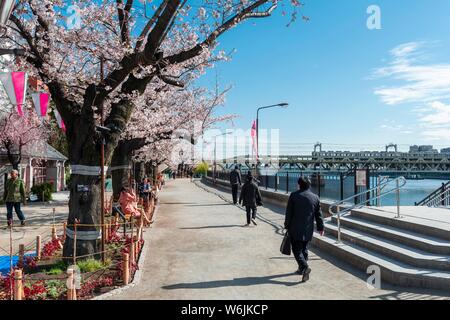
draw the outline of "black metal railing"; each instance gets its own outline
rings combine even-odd
[[[420,201],[415,203],[416,206],[450,206],[450,181],[446,182],[448,183],[442,183],[442,185],[423,199]]]

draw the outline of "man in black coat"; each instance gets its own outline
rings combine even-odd
[[[232,190],[233,203],[236,205],[237,204],[237,200],[238,190],[239,186],[241,186],[241,176],[238,165],[237,167],[236,165],[235,168],[230,174],[230,182]]]
[[[239,199],[239,203],[246,207],[247,222],[246,227],[250,225],[250,221],[255,225],[257,225],[256,220],[257,206],[262,206],[262,201],[260,191],[257,185],[253,180],[253,176],[251,174],[246,176],[246,181],[241,190],[240,198]]]
[[[292,193],[289,198],[286,210],[285,221],[285,228],[289,234],[291,240],[292,250],[295,258],[299,266],[298,272],[302,277],[303,282],[309,281],[309,276],[311,269],[308,265],[308,247],[309,243],[312,239],[314,228],[314,219],[316,222],[317,230],[323,237],[324,231],[324,226],[319,197],[310,191],[310,182],[308,178],[301,177],[298,181],[299,186],[299,190]]]

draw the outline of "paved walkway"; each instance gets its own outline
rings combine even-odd
[[[246,213],[240,208],[223,201],[231,199],[229,195],[200,184],[202,188],[187,180],[169,181],[160,196],[160,205],[154,226],[146,231],[146,255],[140,283],[110,298],[115,299],[370,299],[439,299],[439,292],[420,293],[411,289],[392,289],[388,287],[381,290],[368,290],[365,281],[365,274],[345,266],[322,253],[312,249],[310,263],[313,271],[309,283],[299,283],[301,277],[295,274],[296,264],[292,257],[282,256],[279,252],[279,246],[282,238],[276,225],[283,224],[284,216],[275,208],[262,208],[257,227],[243,228]]]
[[[23,244],[31,251],[35,250],[35,241],[37,235],[41,235],[43,241],[51,236],[51,229],[53,222],[55,222],[58,234],[62,234],[63,230],[63,224],[67,219],[69,210],[68,206],[69,192],[66,191],[53,194],[53,201],[43,203],[39,202],[35,203],[31,203],[21,207],[26,217],[27,226],[21,227],[15,212],[13,212],[14,222],[14,226],[12,234],[13,246],[13,251],[16,255],[19,248],[19,244]],[[10,231],[6,227],[7,223],[5,206],[0,206],[0,256],[9,255]],[[53,220],[53,208],[55,208],[55,216]]]

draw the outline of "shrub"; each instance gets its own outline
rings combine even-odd
[[[66,284],[64,281],[60,280],[49,280],[45,282],[45,287],[47,291],[47,296],[53,299],[58,299],[66,290]]]
[[[87,260],[82,260],[77,262],[77,266],[79,267],[81,272],[93,272],[103,268],[104,266],[101,261],[93,259],[85,259]]]
[[[197,165],[194,171],[195,174],[198,175],[206,175],[209,168],[209,165],[205,162],[200,163],[202,164]]]
[[[37,195],[39,201],[44,201],[42,200],[48,201],[52,200],[53,184],[51,183],[43,183],[41,184],[35,185],[31,188],[31,192],[36,195]],[[41,198],[44,196],[44,199]]]

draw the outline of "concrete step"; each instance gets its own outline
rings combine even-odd
[[[315,232],[312,242],[312,245],[344,261],[367,273],[367,268],[372,265],[376,265],[380,267],[382,286],[384,281],[397,286],[411,287],[444,290],[450,292],[450,272],[432,270],[413,267],[395,260],[386,256],[371,251],[353,244],[344,243],[336,244],[336,238],[329,236],[322,237]]]
[[[413,232],[419,235],[423,235],[443,239],[450,241],[450,224],[446,222],[440,221],[433,219],[428,219],[425,212],[422,217],[413,216],[404,214],[401,214],[402,218],[396,218],[394,213],[385,211],[381,209],[369,208],[362,208],[360,209],[355,209],[351,211],[351,216],[359,219],[377,223],[383,225],[405,230]],[[430,210],[430,207],[425,209]],[[436,210],[442,210],[441,208]],[[450,212],[449,217],[450,219]]]
[[[450,255],[450,242],[446,240],[426,235],[418,234],[414,232],[385,225],[370,221],[357,218],[351,215],[346,215],[341,217],[341,225],[351,229],[361,231],[370,235],[396,242],[430,253],[445,255]],[[333,215],[332,219],[333,223],[337,224],[337,217]]]
[[[450,256],[429,253],[391,241],[367,234],[363,232],[350,229],[341,225],[341,240],[350,244],[354,244],[362,248],[381,254],[394,260],[420,268],[429,269],[434,269],[446,271],[450,271]],[[325,232],[337,238],[338,231],[337,226],[330,220],[325,223]]]

